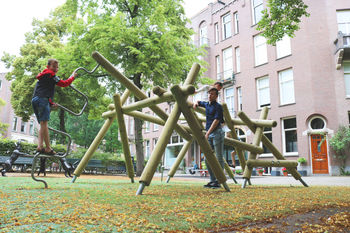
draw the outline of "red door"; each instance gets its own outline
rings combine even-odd
[[[329,173],[328,168],[328,162],[327,145],[326,136],[324,135],[314,134],[316,135],[311,135],[311,145],[312,161],[313,173],[316,174],[327,174]]]

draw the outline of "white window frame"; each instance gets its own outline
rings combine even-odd
[[[215,58],[216,62],[216,76],[217,80],[220,80],[221,78],[221,68],[220,59],[220,55],[218,55],[215,57],[216,59]]]
[[[276,53],[277,59],[278,59],[291,55],[291,41],[289,36],[287,35],[285,35],[281,40],[276,42]]]
[[[229,47],[223,50],[223,79],[227,79],[231,77],[232,76],[233,68],[232,50],[232,47]]]
[[[150,147],[150,140],[146,139],[148,140],[145,140],[145,158],[148,158],[146,159],[150,158],[151,154]]]
[[[21,133],[26,133],[26,125],[27,127],[26,121],[25,123],[22,119],[21,121],[21,125],[20,130]]]
[[[199,32],[200,36],[200,46],[205,45],[209,44],[208,43],[208,37],[207,26],[201,26],[199,30],[200,34]]]
[[[293,71],[291,67],[290,69],[288,69],[281,71],[278,72],[279,80],[280,98],[280,105],[292,104],[295,103],[295,97],[294,84]],[[285,99],[287,94],[283,91],[286,90],[293,92],[288,95],[292,97],[290,98],[292,99],[288,100]],[[285,85],[287,85],[287,88],[284,88]]]
[[[217,23],[214,24],[215,36],[215,44],[219,43],[219,24]]]
[[[153,131],[158,131],[159,129],[159,125],[155,123],[153,123]],[[153,116],[156,117],[156,115],[157,114],[153,113]]]
[[[268,62],[267,51],[267,45],[266,38],[261,35],[258,35],[254,36],[254,44],[255,62],[255,66],[258,66],[264,64]]]
[[[148,132],[146,133],[150,132],[151,124],[149,121],[145,121],[145,132]],[[151,114],[148,112],[146,112],[146,114]]]
[[[225,88],[224,92],[225,94],[225,103],[226,103],[231,116],[231,117],[235,117],[235,113],[234,98],[234,87],[228,87],[230,88]],[[230,91],[231,93],[228,92]]]
[[[2,80],[0,80],[0,91],[2,88]]]
[[[256,79],[257,95],[258,109],[262,109],[261,105],[270,104],[267,106],[270,106],[271,102],[270,95],[269,78],[268,76],[266,76]],[[268,103],[261,103],[261,99],[260,95],[261,91],[265,90],[266,89],[267,89],[268,97],[268,101],[269,99]],[[266,86],[261,86],[261,82],[259,81],[267,79],[268,80],[268,84],[267,86],[265,85]]]
[[[34,135],[34,120],[30,120],[29,133],[30,135]]]
[[[234,25],[234,34],[238,34],[239,32],[239,23],[238,12],[234,12],[236,13],[233,13]]]
[[[295,116],[291,117],[282,118],[282,124],[281,122],[282,128],[281,126],[282,132],[282,140],[283,146],[282,144],[283,151],[283,155],[286,156],[294,156],[298,155],[298,151],[294,152],[286,152],[286,141],[285,132],[287,131],[291,131],[296,130],[297,132],[297,120]],[[295,119],[296,123],[296,128],[293,128],[285,129],[284,124],[284,120],[288,120],[289,119]],[[297,142],[298,144],[298,139]]]
[[[134,134],[134,118],[133,117],[129,117],[130,126],[130,130],[129,131],[131,136],[135,135]]]
[[[237,87],[237,107],[238,111],[242,111],[242,89],[241,87]]]
[[[12,123],[12,131],[17,131],[17,127],[18,119],[17,117],[14,117]]]
[[[342,31],[343,34],[350,34],[350,10],[339,10],[338,12],[337,10],[337,15],[338,31]],[[346,14],[345,18],[340,16],[344,14]],[[344,27],[344,29],[340,28],[343,27]]]
[[[235,62],[236,68],[235,66],[236,70],[236,73],[240,73],[241,72],[240,63],[240,47],[236,47],[235,50]]]
[[[262,153],[264,154],[260,154],[259,157],[273,157],[273,154],[271,153]],[[269,134],[271,134],[273,140],[272,131],[272,127],[271,130],[267,131],[263,131],[263,133],[264,135]],[[263,147],[263,143],[261,141],[260,143],[260,147]],[[271,142],[273,142],[272,139]]]
[[[231,37],[232,35],[231,19],[231,15],[230,12],[222,16],[222,34],[223,40],[224,40]],[[228,19],[228,21],[225,20]]]
[[[343,64],[344,76],[344,80],[345,94],[346,98],[350,98],[350,61],[344,61]]]
[[[261,12],[264,8],[263,4],[263,0],[251,0],[252,12],[252,19],[253,25],[257,24],[261,19],[262,18],[257,19],[257,12],[260,9]],[[260,17],[261,16],[263,15],[259,12],[258,12]],[[255,2],[255,1],[257,1],[256,5]]]

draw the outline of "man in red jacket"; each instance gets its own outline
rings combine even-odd
[[[48,62],[47,68],[37,75],[38,80],[35,86],[34,92],[32,100],[32,105],[35,114],[40,125],[40,128],[38,138],[38,144],[37,151],[46,154],[53,155],[57,152],[54,152],[50,145],[50,141],[48,127],[48,122],[50,119],[50,106],[57,107],[57,104],[53,103],[53,98],[55,90],[56,85],[63,87],[69,86],[74,80],[78,73],[74,73],[71,77],[66,80],[61,80],[56,74],[58,71],[58,61],[54,59],[49,59]],[[45,142],[46,147],[45,149],[42,142]]]

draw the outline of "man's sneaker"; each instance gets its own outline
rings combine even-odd
[[[215,189],[220,188],[221,188],[220,184],[218,182],[214,182],[211,184],[211,188]]]
[[[213,186],[211,185],[215,183],[211,181],[212,182],[210,182],[203,186],[205,188],[210,188]]]

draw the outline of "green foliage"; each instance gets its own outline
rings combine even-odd
[[[345,169],[347,158],[349,157],[350,147],[350,128],[349,128],[345,126],[340,126],[337,131],[335,135],[330,139],[330,145],[334,152],[334,157],[339,160],[341,164],[340,166],[340,170],[341,174],[345,174]]]
[[[6,139],[0,139],[0,155],[3,156],[10,156],[12,152],[15,148],[15,144],[16,142],[15,140],[11,140],[4,138]],[[36,152],[37,145],[35,144],[25,142],[21,142],[21,146],[22,146],[21,152],[29,154],[34,154],[35,150]],[[58,145],[53,145],[52,148],[57,152],[64,152],[66,151],[66,147],[64,145],[56,144]]]
[[[0,121],[0,135],[2,135],[6,130],[8,126],[8,124],[2,123]],[[2,99],[0,97],[0,110],[1,108],[1,107],[5,105],[7,103]]]
[[[299,157],[297,161],[301,164],[306,164],[307,160],[306,162],[306,159],[303,157],[300,158]]]
[[[281,40],[285,34],[289,36],[289,37],[293,37],[295,32],[301,27],[299,25],[303,16],[309,17],[307,16],[311,15],[306,11],[308,7],[302,0],[268,0],[267,4],[267,8],[263,10],[263,15],[262,19],[258,23],[257,30],[263,31],[262,34],[267,39],[267,43],[275,45],[277,41]]]

